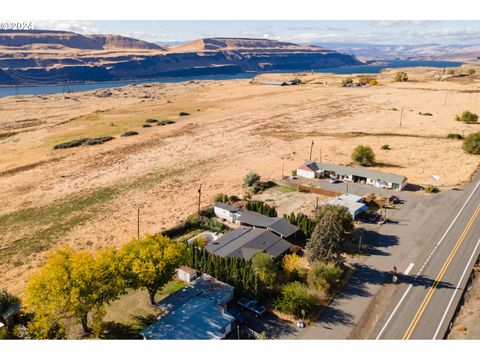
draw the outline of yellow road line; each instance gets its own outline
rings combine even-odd
[[[468,223],[442,267],[433,284],[419,308],[416,313],[403,337],[404,340],[409,339],[414,330],[418,323],[418,322],[431,298],[441,279],[444,275],[458,249],[464,240],[475,220],[480,213],[480,205],[474,213],[470,219]]]

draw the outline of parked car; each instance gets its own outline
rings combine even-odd
[[[332,184],[340,183],[340,180],[336,178],[332,178],[328,181]]]
[[[245,298],[239,298],[241,299],[237,300],[237,304],[241,307],[250,311],[251,311],[258,317],[262,316],[265,312],[266,308],[260,304],[255,300],[249,300]]]
[[[227,311],[227,312],[234,317],[237,322],[242,325],[245,324],[247,319],[246,319],[245,315],[242,314],[241,311],[235,308],[232,308]]]

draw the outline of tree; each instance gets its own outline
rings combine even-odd
[[[176,270],[183,260],[186,247],[185,243],[175,242],[164,236],[158,235],[148,235],[144,238],[139,240],[135,240],[125,245],[121,251],[123,273],[129,287],[136,289],[140,288],[144,288],[148,291],[151,304],[155,306],[155,296],[159,289],[171,280]]]
[[[319,261],[314,261],[311,266],[311,268],[308,273],[307,279],[309,286],[317,290],[324,291],[328,291],[333,288],[337,285],[343,273],[341,268],[332,263],[326,263]]]
[[[290,280],[303,280],[306,272],[305,268],[304,261],[297,253],[291,253],[293,254],[288,254],[283,257],[282,263],[282,267],[285,272]]]
[[[76,252],[67,247],[55,251],[48,259],[45,265],[30,279],[26,291],[26,304],[29,309],[34,312],[34,318],[29,328],[36,338],[44,339],[53,338],[61,338],[65,336],[67,330],[65,325],[68,318],[80,322],[85,335],[91,332],[88,322],[89,315],[99,323],[105,314],[105,305],[114,300],[125,290],[125,283],[120,275],[120,268],[116,252],[112,250],[105,250],[98,252],[96,256],[84,251]]]
[[[283,286],[280,296],[275,300],[274,307],[281,312],[292,315],[298,318],[303,318],[304,314],[309,318],[314,312],[318,305],[318,301],[316,297],[310,293],[305,285],[297,281],[295,282],[289,283]]]
[[[394,81],[399,82],[403,82],[408,81],[408,76],[406,72],[398,72],[395,74]]]
[[[457,115],[456,118],[457,121],[461,121],[467,123],[476,123],[478,120],[478,115],[467,110],[465,111],[463,111],[461,115]]]
[[[338,205],[325,204],[325,205],[320,206],[317,212],[315,222],[316,220],[317,225],[321,220],[327,213],[331,213],[335,219],[335,221],[338,225],[341,230],[343,236],[345,236],[353,230],[353,218],[349,211],[347,207]]]
[[[254,184],[259,182],[261,178],[256,172],[251,171],[245,176],[244,181],[244,185],[248,187],[250,187]]]
[[[306,246],[307,253],[308,257],[311,262],[318,260],[325,262],[331,262],[337,265],[343,265],[342,248],[342,243],[344,239],[344,234],[341,222],[333,211],[327,211],[318,222],[312,235]]]
[[[479,155],[480,155],[480,132],[475,132],[477,133],[468,134],[463,141],[462,149],[467,152],[472,154]]]
[[[219,193],[215,195],[214,194],[213,201],[215,203],[220,202],[224,203],[228,203],[229,201],[229,196],[223,193]]]
[[[351,156],[353,161],[363,166],[372,166],[375,162],[375,155],[371,147],[362,145],[358,145],[353,151]]]
[[[278,268],[276,263],[272,256],[263,252],[258,252],[253,256],[252,261],[252,266],[255,273],[258,278],[265,287],[271,288],[275,283],[277,279],[278,275]]]

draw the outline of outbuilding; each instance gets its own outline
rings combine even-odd
[[[236,221],[240,215],[239,214],[239,210],[237,207],[227,204],[221,202],[217,202],[214,206],[214,212],[216,216],[222,219],[232,222]]]

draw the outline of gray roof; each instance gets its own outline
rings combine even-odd
[[[238,220],[240,223],[252,226],[271,229],[274,232],[283,237],[287,238],[297,232],[299,229],[298,227],[289,223],[287,219],[283,218],[275,217],[269,217],[254,211],[246,211],[240,213]]]
[[[278,234],[282,236],[287,238],[296,233],[299,229],[298,227],[292,224],[285,218],[276,218],[275,217],[276,221],[269,225],[268,228],[269,229]]]
[[[241,227],[231,231],[215,241],[206,246],[207,251],[221,257],[236,257],[243,258],[248,261],[258,252],[265,252],[275,258],[288,251],[291,246],[289,242],[281,238],[272,232],[264,229],[244,227]]]
[[[226,204],[221,202],[217,202],[216,204],[215,202],[215,207],[232,212],[236,212],[240,210],[237,207]]]
[[[312,162],[308,162],[304,164],[315,171],[322,171],[324,170],[334,172],[339,175],[353,175],[367,178],[375,180],[377,179],[383,181],[392,183],[401,184],[406,180],[406,177],[399,175],[387,173],[370,169],[345,166],[335,164],[327,163],[320,163],[316,162],[312,164]],[[313,169],[318,167],[318,170]]]

